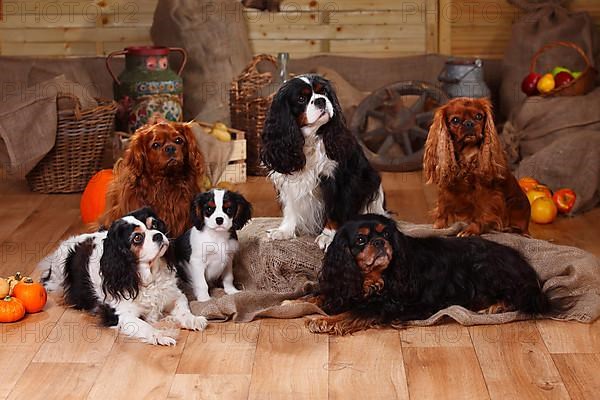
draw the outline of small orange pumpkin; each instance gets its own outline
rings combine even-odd
[[[0,322],[8,323],[11,322],[15,322],[21,319],[25,316],[26,311],[24,306],[20,300],[14,297],[6,296],[4,299],[0,300]]]
[[[94,222],[101,216],[105,209],[106,193],[108,186],[113,179],[113,171],[109,169],[105,169],[96,173],[89,181],[82,195],[80,202],[80,210],[82,222],[86,224]]]
[[[47,293],[44,287],[41,283],[34,282],[31,278],[28,277],[19,282],[13,289],[13,296],[21,301],[26,309],[27,313],[37,313],[43,309],[47,301]]]

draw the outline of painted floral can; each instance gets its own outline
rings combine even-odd
[[[140,46],[138,47],[128,47],[123,50],[110,53],[106,59],[106,66],[113,79],[114,97],[119,105],[117,116],[117,129],[129,132],[133,132],[151,119],[160,118],[173,121],[182,121],[183,115],[183,82],[181,75],[187,59],[187,55],[184,49],[178,48],[151,46]],[[111,68],[110,61],[114,56],[125,55],[125,70],[117,77]],[[169,65],[169,56],[170,52],[179,52],[181,56],[181,63],[177,72],[171,69]]]

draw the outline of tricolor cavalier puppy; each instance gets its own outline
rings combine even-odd
[[[493,230],[506,231],[527,234],[530,215],[530,206],[526,197],[509,169],[503,149],[494,126],[491,103],[484,99],[456,98],[437,110],[426,141],[424,159],[424,174],[429,183],[434,183],[439,187],[437,206],[433,212],[435,220],[434,227],[443,228],[455,221],[465,221],[468,225],[458,236],[478,235]]]
[[[151,325],[165,317],[182,328],[200,330],[206,328],[207,320],[201,316],[194,316],[190,311],[186,297],[178,288],[175,268],[168,264],[164,257],[169,245],[165,225],[151,210],[144,208],[111,223],[110,230],[75,236],[63,242],[55,252],[40,263],[42,280],[47,290],[57,292],[63,296],[66,304],[101,316],[104,326],[115,326],[125,334],[151,344],[175,345],[177,340],[167,331],[157,329]]]
[[[329,81],[317,75],[303,75],[286,82],[275,95],[267,117],[262,135],[261,160],[270,171],[270,177],[276,187],[283,210],[283,221],[279,227],[268,232],[271,239],[290,239],[301,233],[319,235],[316,241],[321,248],[326,248],[332,240],[336,227],[355,215],[368,212],[386,215],[380,177],[367,160],[360,146],[348,130],[337,98]]]
[[[307,321],[309,328],[312,332],[343,335],[372,327],[428,318],[440,310],[453,305],[459,305],[476,312],[520,311],[533,314],[547,313],[551,308],[548,297],[542,290],[542,284],[536,272],[517,250],[477,237],[462,237],[444,238],[440,237],[416,238],[404,235],[398,230],[394,221],[380,215],[365,215],[346,223],[337,233],[326,254],[319,278],[319,295],[308,299],[318,304],[331,316]]]
[[[208,283],[221,280],[224,290],[228,294],[238,293],[238,289],[234,285],[234,278],[232,269],[233,258],[239,247],[236,231],[242,228],[251,218],[251,206],[242,195],[234,192],[220,189],[214,189],[196,196],[191,207],[191,213],[194,226],[176,241],[175,248],[175,255],[180,278],[192,288],[194,296],[198,301],[206,301],[210,299]]]

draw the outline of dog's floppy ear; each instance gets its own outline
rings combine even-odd
[[[444,184],[448,183],[451,177],[455,175],[457,167],[456,159],[455,159],[453,142],[446,124],[446,107],[439,107],[434,114],[434,119],[429,131],[425,145],[425,149],[423,163],[423,170],[427,183]]]
[[[109,295],[117,299],[134,299],[138,296],[140,280],[138,268],[138,261],[135,255],[130,248],[130,236],[133,231],[133,226],[121,219],[114,222],[110,227],[103,245],[103,253],[100,260],[100,274],[102,277],[102,289],[105,295]]]
[[[196,195],[191,204],[190,214],[193,225],[199,230],[202,230],[205,224],[204,219],[204,208],[205,204],[209,202],[213,197],[211,191],[202,193]]]
[[[138,177],[142,176],[144,172],[147,159],[147,136],[152,134],[153,125],[144,125],[136,130],[136,132],[132,135],[130,143],[123,157],[123,166],[127,167],[127,172],[132,174],[133,176]]]
[[[284,174],[289,174],[295,171],[301,170],[305,165],[306,161],[303,149],[305,141],[297,122],[290,109],[288,98],[290,90],[289,81],[281,87],[274,97],[266,119],[264,128],[261,137],[261,145],[260,156],[261,160],[268,169]]]
[[[325,255],[322,268],[319,274],[319,291],[324,295],[325,301],[323,308],[328,314],[336,314],[346,311],[356,302],[362,299],[362,291],[363,279],[361,271],[355,260],[354,256],[351,253],[347,227],[342,227],[336,234]]]
[[[189,123],[175,123],[174,125],[178,132],[185,138],[186,144],[188,150],[187,155],[188,159],[188,163],[190,167],[190,172],[194,173],[196,176],[200,176],[204,173],[205,165],[204,157],[197,143],[196,138],[192,129]]]
[[[320,76],[315,76],[313,79],[324,86],[324,92],[326,96],[332,104],[333,110],[333,117],[319,129],[319,134],[323,136],[323,141],[327,155],[331,159],[339,162],[347,159],[357,144],[355,139],[347,127],[343,111],[332,84],[330,81]]]
[[[236,203],[237,207],[236,213],[233,220],[232,228],[237,231],[241,229],[251,218],[252,211],[252,207],[250,203],[240,194],[236,192],[229,192],[230,198]]]
[[[478,171],[482,177],[499,178],[504,178],[507,171],[507,164],[505,154],[496,130],[493,118],[492,106],[490,101],[486,99],[476,99],[479,106],[485,115],[485,120],[483,144],[480,150],[479,154]]]

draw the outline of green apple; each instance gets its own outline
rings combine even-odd
[[[556,66],[558,67],[553,68],[551,72],[552,75],[555,76],[559,73],[564,71],[570,73],[571,75],[571,71],[568,68],[560,66]]]
[[[572,75],[574,79],[576,79],[580,77],[582,73],[581,71],[575,71],[570,74]]]

